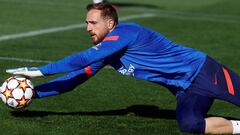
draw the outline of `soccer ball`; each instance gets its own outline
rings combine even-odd
[[[32,82],[28,79],[22,76],[14,76],[9,78],[3,83],[1,91],[0,96],[3,102],[9,106],[10,107],[16,109],[18,109],[26,107],[30,104],[34,95],[34,88]]]

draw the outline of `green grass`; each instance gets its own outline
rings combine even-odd
[[[175,117],[175,97],[169,93],[166,89],[159,85],[141,80],[120,75],[112,69],[104,69],[88,81],[75,89],[74,91],[64,94],[36,100],[25,110],[17,111],[10,109],[5,104],[0,104],[1,135],[45,135],[54,134],[63,135],[68,134],[72,135],[87,134],[140,134],[144,135],[149,134],[187,134],[179,132]],[[129,4],[129,6],[120,6],[119,11],[120,17],[134,14],[151,13],[159,15],[153,18],[141,18],[128,21],[136,22],[146,27],[160,32],[176,42],[205,52],[227,66],[239,73],[240,73],[240,51],[239,47],[240,19],[239,0],[182,0],[180,3],[179,0],[145,0],[141,1],[127,0],[111,0],[123,4]],[[91,0],[73,0],[69,1],[65,0],[43,0],[39,1],[35,0],[0,0],[0,36],[31,31],[80,23],[83,23],[86,14],[85,7]],[[0,41],[0,57],[14,57],[27,59],[46,60],[54,61],[87,48],[91,46],[91,42],[85,28],[72,30],[4,41]],[[239,108],[231,104],[225,102],[216,100],[209,113],[212,115],[240,118]],[[5,69],[14,67],[31,66],[40,66],[46,63],[32,63],[4,60],[0,60],[0,81],[2,82],[10,76],[5,73]],[[35,85],[43,83],[55,77],[51,77],[32,79]]]

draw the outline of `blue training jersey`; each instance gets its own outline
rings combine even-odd
[[[104,40],[97,45],[85,50],[72,55],[53,63],[40,67],[40,71],[45,75],[49,75],[66,72],[74,72],[81,71],[89,76],[96,73],[101,68],[106,65],[111,65],[116,70],[124,75],[132,76],[141,79],[166,85],[167,86],[173,86],[183,90],[189,87],[191,83],[197,75],[203,65],[207,55],[204,53],[175,43],[159,33],[145,28],[135,23],[119,23],[105,38]]]

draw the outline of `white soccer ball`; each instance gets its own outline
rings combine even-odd
[[[22,76],[14,76],[9,78],[3,83],[2,88],[0,94],[2,101],[10,107],[16,109],[18,109],[26,107],[30,104],[34,95],[34,87],[31,81],[28,79]]]

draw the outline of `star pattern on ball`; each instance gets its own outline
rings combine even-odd
[[[25,80],[23,81],[19,81],[19,86],[18,87],[23,89],[25,92],[26,88],[30,87],[29,86]]]
[[[17,101],[20,107],[21,106],[27,106],[27,104],[29,100],[24,98],[21,98],[21,99]]]
[[[6,89],[4,93],[4,94],[7,99],[11,97],[12,97],[12,90]]]

